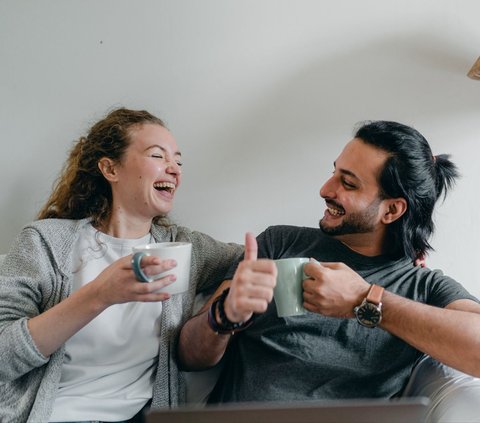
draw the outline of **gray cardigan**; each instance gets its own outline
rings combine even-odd
[[[65,299],[71,293],[72,267],[72,247],[78,235],[79,228],[89,220],[46,219],[35,222],[25,227],[17,238],[0,268],[0,423],[48,422],[59,383],[64,355],[64,346],[49,357],[43,356],[36,347],[27,328],[28,319],[39,314]],[[191,316],[195,293],[217,285],[221,281],[229,266],[239,258],[243,251],[240,245],[221,243],[204,234],[174,225],[168,226],[153,225],[151,231],[156,242],[169,241],[192,241],[191,287],[185,294],[176,295],[163,303],[158,363],[153,392],[152,408],[173,407],[184,401],[185,392],[183,378],[176,365],[176,341],[181,324]]]

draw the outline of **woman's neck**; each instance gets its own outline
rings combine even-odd
[[[141,221],[133,221],[135,220],[124,221],[121,219],[110,218],[109,220],[102,224],[96,226],[96,229],[108,235],[116,238],[129,239],[135,239],[140,238],[144,236],[149,233],[151,228],[152,222],[143,220]]]

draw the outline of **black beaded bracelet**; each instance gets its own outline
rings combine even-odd
[[[254,319],[254,314],[251,318],[244,322],[231,322],[227,317],[225,313],[224,307],[224,303],[227,296],[229,292],[230,288],[226,288],[222,293],[222,294],[215,299],[209,309],[208,316],[208,323],[212,330],[218,334],[230,334],[232,335],[247,328],[252,324]],[[216,313],[217,307],[221,323],[218,323],[216,317]]]

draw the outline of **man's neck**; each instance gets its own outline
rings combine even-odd
[[[378,235],[380,234],[370,233],[360,234],[352,234],[333,236],[333,238],[343,243],[347,247],[353,251],[357,253],[368,257],[372,257],[381,255],[385,254],[383,238]]]

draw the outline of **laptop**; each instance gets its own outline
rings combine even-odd
[[[195,406],[161,410],[152,410],[145,415],[145,423],[425,423],[430,401],[425,397],[391,399],[389,400],[377,399],[318,401],[282,403],[237,403],[217,405],[211,405],[203,407]]]

